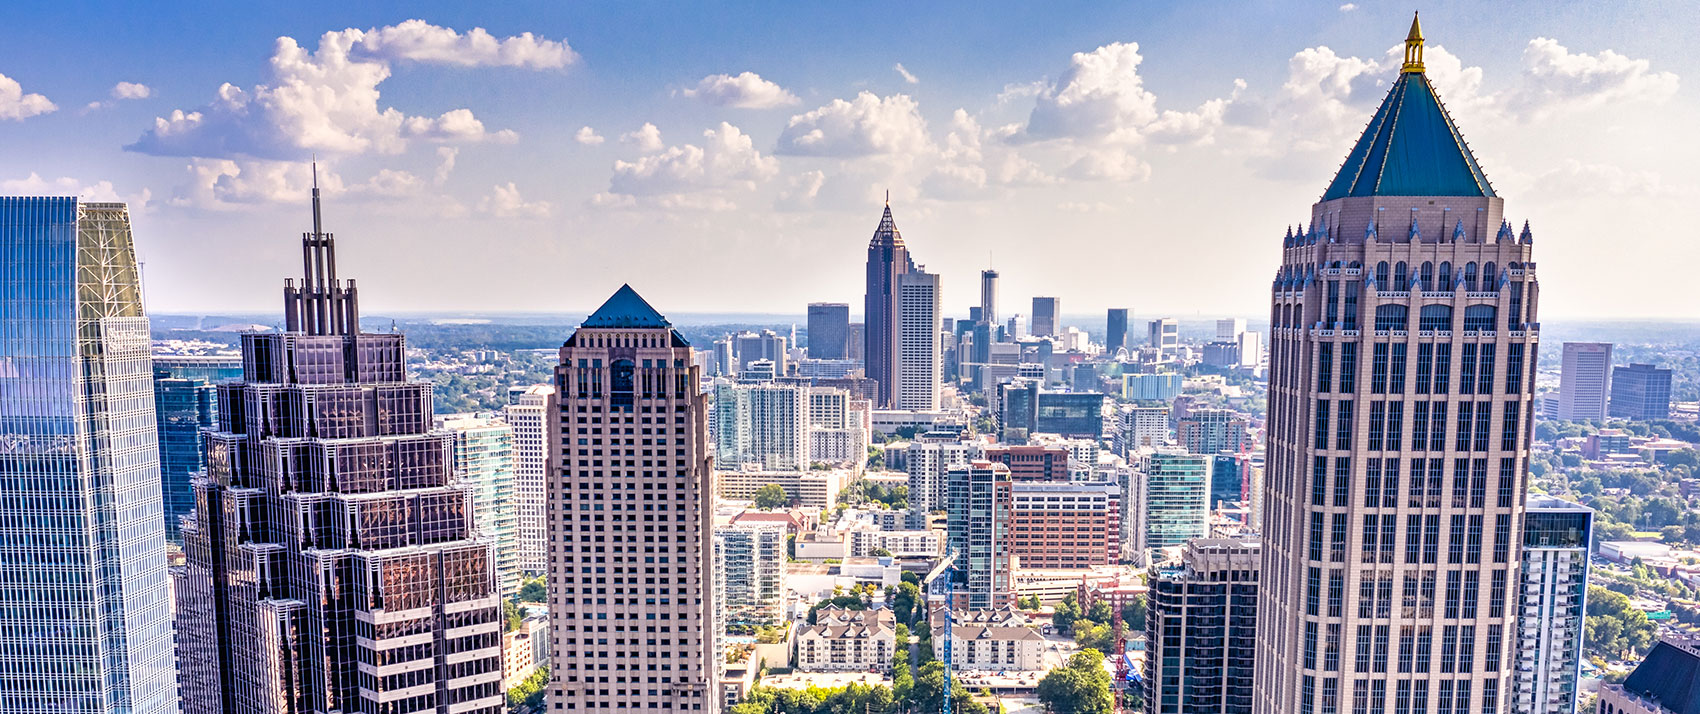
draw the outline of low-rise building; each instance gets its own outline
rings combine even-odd
[[[967,623],[952,623],[950,637],[951,659],[953,669],[967,671],[1030,671],[1042,669],[1045,638],[1037,631],[1023,625],[999,625],[971,622]],[[940,626],[934,633],[936,653],[943,656],[942,639],[946,628]]]
[[[762,487],[769,485],[780,485],[794,505],[830,510],[836,506],[838,495],[847,482],[851,474],[846,470],[791,471],[729,470],[715,472],[719,483],[718,495],[720,499],[753,501]]]
[[[852,530],[847,532],[847,554],[852,557],[874,556],[874,550],[883,550],[892,557],[930,557],[940,555],[942,548],[942,534],[938,531],[924,530],[886,531]]]
[[[797,669],[810,672],[843,671],[882,671],[890,666],[896,642],[894,616],[889,609],[856,611],[828,606],[817,612],[816,624],[800,628],[797,634]]]

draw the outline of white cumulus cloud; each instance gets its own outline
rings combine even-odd
[[[836,99],[829,104],[791,118],[778,139],[778,153],[788,154],[843,157],[927,152],[932,146],[925,120],[920,116],[917,103],[910,96],[899,94],[883,98],[864,90],[852,101]]]
[[[549,216],[552,210],[551,204],[546,201],[525,201],[514,181],[494,186],[491,193],[482,199],[477,206],[477,211],[499,218],[544,218]]]
[[[640,152],[649,153],[660,151],[665,145],[662,139],[658,128],[652,123],[647,122],[636,130],[621,135],[620,142],[636,146]]]
[[[682,91],[685,96],[699,99],[709,104],[739,108],[766,109],[797,104],[800,99],[777,84],[762,78],[754,72],[746,71],[737,75],[719,74],[707,76],[701,79],[695,87]]]
[[[112,99],[119,100],[146,99],[152,95],[152,89],[145,84],[123,81],[119,81],[110,92]]]
[[[43,95],[38,93],[24,93],[20,83],[4,74],[0,74],[0,120],[19,120],[55,111],[58,107]]]
[[[577,143],[585,145],[601,145],[605,140],[604,136],[599,135],[591,126],[582,126],[575,134],[574,138]]]
[[[70,177],[47,179],[32,171],[27,177],[20,179],[0,180],[0,194],[34,196],[75,196],[84,201],[97,202],[126,202],[134,212],[147,208],[152,196],[151,191],[145,188],[135,194],[121,195],[110,180],[102,180],[90,183]]]
[[[1679,80],[1673,72],[1654,72],[1648,60],[1631,58],[1609,49],[1603,50],[1597,54],[1573,53],[1553,39],[1543,37],[1530,40],[1522,55],[1524,68],[1519,84],[1504,97],[1504,105],[1525,117],[1539,116],[1552,111],[1589,108],[1626,103],[1660,103],[1672,97],[1678,90]]]
[[[395,25],[367,31],[354,48],[362,57],[475,67],[482,66],[504,66],[534,69],[554,69],[566,67],[578,61],[578,56],[565,41],[552,41],[536,37],[529,32],[499,40],[481,27],[460,34],[453,29],[432,25],[420,19],[411,19]]]
[[[664,151],[632,161],[615,161],[610,191],[616,194],[655,196],[723,188],[741,184],[747,185],[766,180],[778,173],[778,161],[757,151],[750,137],[735,126],[722,122],[718,127],[704,132],[702,146],[687,144],[669,147]]]

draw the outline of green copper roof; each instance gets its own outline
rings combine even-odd
[[[631,288],[628,284],[621,287],[600,307],[587,318],[581,326],[593,328],[668,328],[671,324]]]
[[[1363,196],[1496,196],[1488,181],[1426,77],[1420,70],[1401,74],[1326,191],[1321,200]]]

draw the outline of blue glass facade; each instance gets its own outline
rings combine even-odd
[[[200,433],[201,429],[214,426],[216,417],[216,383],[241,378],[240,357],[156,356],[152,362],[166,536],[171,542],[181,543],[179,518],[194,511],[193,477],[200,470],[204,453]]]
[[[0,714],[48,712],[176,713],[178,703],[149,352],[149,328],[141,303],[127,208],[119,203],[83,203],[74,198],[0,198],[0,440],[0,677]]]

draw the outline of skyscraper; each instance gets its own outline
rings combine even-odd
[[[892,409],[931,411],[939,408],[942,384],[941,289],[939,275],[913,270],[899,277],[894,389],[892,396]]]
[[[515,493],[519,567],[522,572],[542,574],[546,567],[545,476],[547,472],[548,441],[547,412],[548,399],[555,389],[547,385],[532,385],[520,394],[516,402],[503,408],[503,418],[512,428],[514,487]]]
[[[1518,609],[1516,678],[1510,711],[1520,714],[1573,714],[1576,710],[1580,681],[1593,511],[1587,507],[1549,496],[1531,494],[1528,500],[1522,537],[1524,547],[1519,582],[1515,583]],[[1495,583],[1496,593],[1490,593],[1491,602],[1499,607],[1504,589]]]
[[[1013,486],[1008,467],[982,459],[948,468],[947,509],[947,551],[956,555],[954,567],[956,607],[979,609],[1000,607],[1013,602],[1014,585],[1012,568]]]
[[[1146,627],[1147,651],[1144,694],[1148,711],[1169,714],[1251,714],[1256,641],[1260,558],[1260,543],[1250,539],[1199,539],[1186,542],[1180,560],[1152,564]]]
[[[848,358],[849,315],[849,305],[845,303],[810,303],[807,308],[808,340],[807,352],[810,359],[825,359],[840,360]]]
[[[719,593],[726,614],[721,627],[749,628],[779,624],[782,614],[786,553],[786,527],[780,523],[765,521],[723,525],[714,528],[716,577],[725,577],[725,587]]]
[[[692,364],[690,344],[629,286],[622,286],[564,342],[556,372],[557,392],[550,401],[551,442],[548,499],[550,526],[548,589],[553,646],[548,702],[566,711],[620,708],[638,712],[717,711],[716,685],[720,658],[714,649],[716,597],[712,569],[712,472],[706,425],[706,397],[699,391],[700,369]]]
[[[1160,549],[1180,545],[1191,539],[1206,537],[1209,533],[1209,505],[1211,460],[1209,456],[1190,454],[1180,449],[1159,448],[1143,456],[1140,467],[1144,481],[1144,488],[1137,515],[1136,548],[1140,550]]]
[[[1034,297],[1032,301],[1031,334],[1035,336],[1050,337],[1058,335],[1060,324],[1060,298],[1054,297]]]
[[[1668,419],[1670,415],[1670,401],[1672,370],[1668,368],[1657,368],[1649,364],[1632,364],[1626,367],[1616,367],[1612,370],[1611,381],[1610,416],[1620,418],[1643,420]]]
[[[493,541],[495,549],[494,563],[499,592],[506,598],[518,595],[521,568],[518,520],[518,494],[514,469],[513,428],[501,420],[465,415],[440,420],[438,427],[453,434],[453,468],[458,481],[470,487],[473,498],[474,523],[478,536]]]
[[[1571,421],[1592,420],[1598,421],[1606,418],[1612,378],[1612,344],[1567,342],[1563,345],[1558,419]]]
[[[1117,351],[1127,347],[1127,328],[1128,310],[1124,308],[1109,308],[1107,314],[1105,351],[1112,357]]]
[[[809,438],[809,387],[795,384],[773,383],[736,384],[717,382],[714,389],[714,459],[716,469],[735,470],[752,464],[769,471],[804,471],[810,467]]]
[[[120,203],[91,203],[68,197],[0,197],[0,249],[5,267],[0,286],[0,436],[6,445],[0,463],[6,494],[0,553],[0,714],[57,711],[176,713],[177,691],[150,358],[149,323],[143,309],[127,207]]]
[[[900,277],[914,270],[914,264],[894,221],[888,202],[878,226],[869,244],[866,271],[865,316],[865,348],[863,352],[867,376],[878,384],[877,407],[890,409],[895,400],[897,380],[898,296]]]
[[[1272,338],[1264,555],[1255,705],[1258,712],[1343,711],[1505,712],[1509,707],[1516,621],[1501,586],[1518,573],[1522,541],[1513,534],[1522,516],[1532,364],[1539,336],[1530,230],[1515,234],[1503,217],[1504,201],[1494,192],[1424,73],[1422,32],[1414,21],[1405,44],[1402,72],[1310,215],[1311,225],[1283,239],[1283,262],[1272,288]]]
[[[201,468],[203,461],[200,430],[214,426],[216,414],[216,383],[241,378],[241,360],[234,356],[156,356],[153,360],[153,378],[166,534],[169,541],[180,543],[179,519],[194,511],[193,477]]]
[[[1179,345],[1178,334],[1178,322],[1173,318],[1159,318],[1148,322],[1148,345],[1155,350],[1157,361],[1166,361],[1174,357]]]
[[[474,538],[472,496],[452,473],[453,434],[431,430],[432,384],[407,380],[403,335],[360,333],[356,285],[337,279],[334,238],[321,230],[318,188],[313,189],[313,231],[303,235],[304,282],[285,281],[285,331],[242,334],[243,381],[218,385],[218,425],[208,434],[205,475],[196,481],[197,517],[184,527],[186,563],[178,592],[182,699],[189,714],[364,711],[413,712],[463,711],[496,714],[502,711],[501,600],[496,588],[492,541]]]
[[[986,269],[981,272],[981,288],[980,321],[986,324],[994,326],[998,325],[998,313],[997,309],[999,272],[993,269]]]

